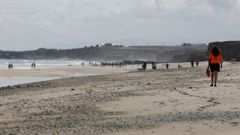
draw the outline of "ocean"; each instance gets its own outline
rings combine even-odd
[[[39,68],[54,68],[68,66],[82,66],[80,65],[84,64],[84,66],[89,66],[91,64],[98,64],[100,63],[96,61],[92,61],[76,60],[61,59],[57,60],[26,60],[20,59],[22,60],[14,59],[0,59],[0,69],[6,69],[8,68],[8,64],[13,64],[14,69],[31,69],[31,65],[32,63],[36,63],[36,67]]]
[[[54,60],[36,60],[10,59],[0,59],[0,70],[8,70],[8,66],[9,64],[13,64],[13,69],[17,69],[24,70],[31,69],[31,65],[32,63],[36,63],[36,69],[60,68],[69,67],[75,67],[73,66],[79,67],[83,65],[86,67],[91,65],[94,64],[100,64],[100,62],[94,61],[75,60],[64,59]],[[21,77],[17,76],[16,78],[15,76],[9,77],[0,77],[0,87],[10,86],[14,85],[30,83],[50,80],[64,78],[62,77],[41,77],[43,76],[35,77],[27,77],[23,74]],[[69,77],[86,76],[91,76],[95,74],[83,73],[76,73],[74,74],[70,74],[65,77]],[[12,70],[8,71],[11,72],[11,71]]]

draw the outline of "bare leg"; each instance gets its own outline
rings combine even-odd
[[[218,77],[218,73],[219,72],[215,71],[215,79],[214,77],[215,81],[214,79],[214,85],[216,86],[217,81]]]
[[[211,72],[211,85],[209,86],[213,86],[214,73],[215,72]]]

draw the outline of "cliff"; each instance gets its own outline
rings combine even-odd
[[[240,59],[240,41],[227,41],[223,42],[215,42],[209,43],[208,51],[209,51],[215,46],[216,46],[221,49],[221,50],[223,57],[224,60],[228,60],[235,59],[239,61]]]

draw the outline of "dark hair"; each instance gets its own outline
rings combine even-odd
[[[218,48],[217,47],[213,47],[211,53],[215,56],[221,55],[220,54],[220,52]]]

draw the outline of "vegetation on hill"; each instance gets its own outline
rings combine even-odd
[[[113,45],[110,43],[108,43],[103,46],[98,45],[89,47],[78,48],[74,49],[50,49],[40,48],[36,50],[28,51],[0,51],[0,58],[3,59],[59,59],[63,58],[74,59],[90,60],[105,61],[112,61],[133,60],[146,60],[166,62],[170,62],[179,61],[177,62],[186,61],[190,61],[191,59],[202,60],[207,60],[207,45],[196,45],[184,44],[180,46],[131,46],[127,47],[120,45]]]

